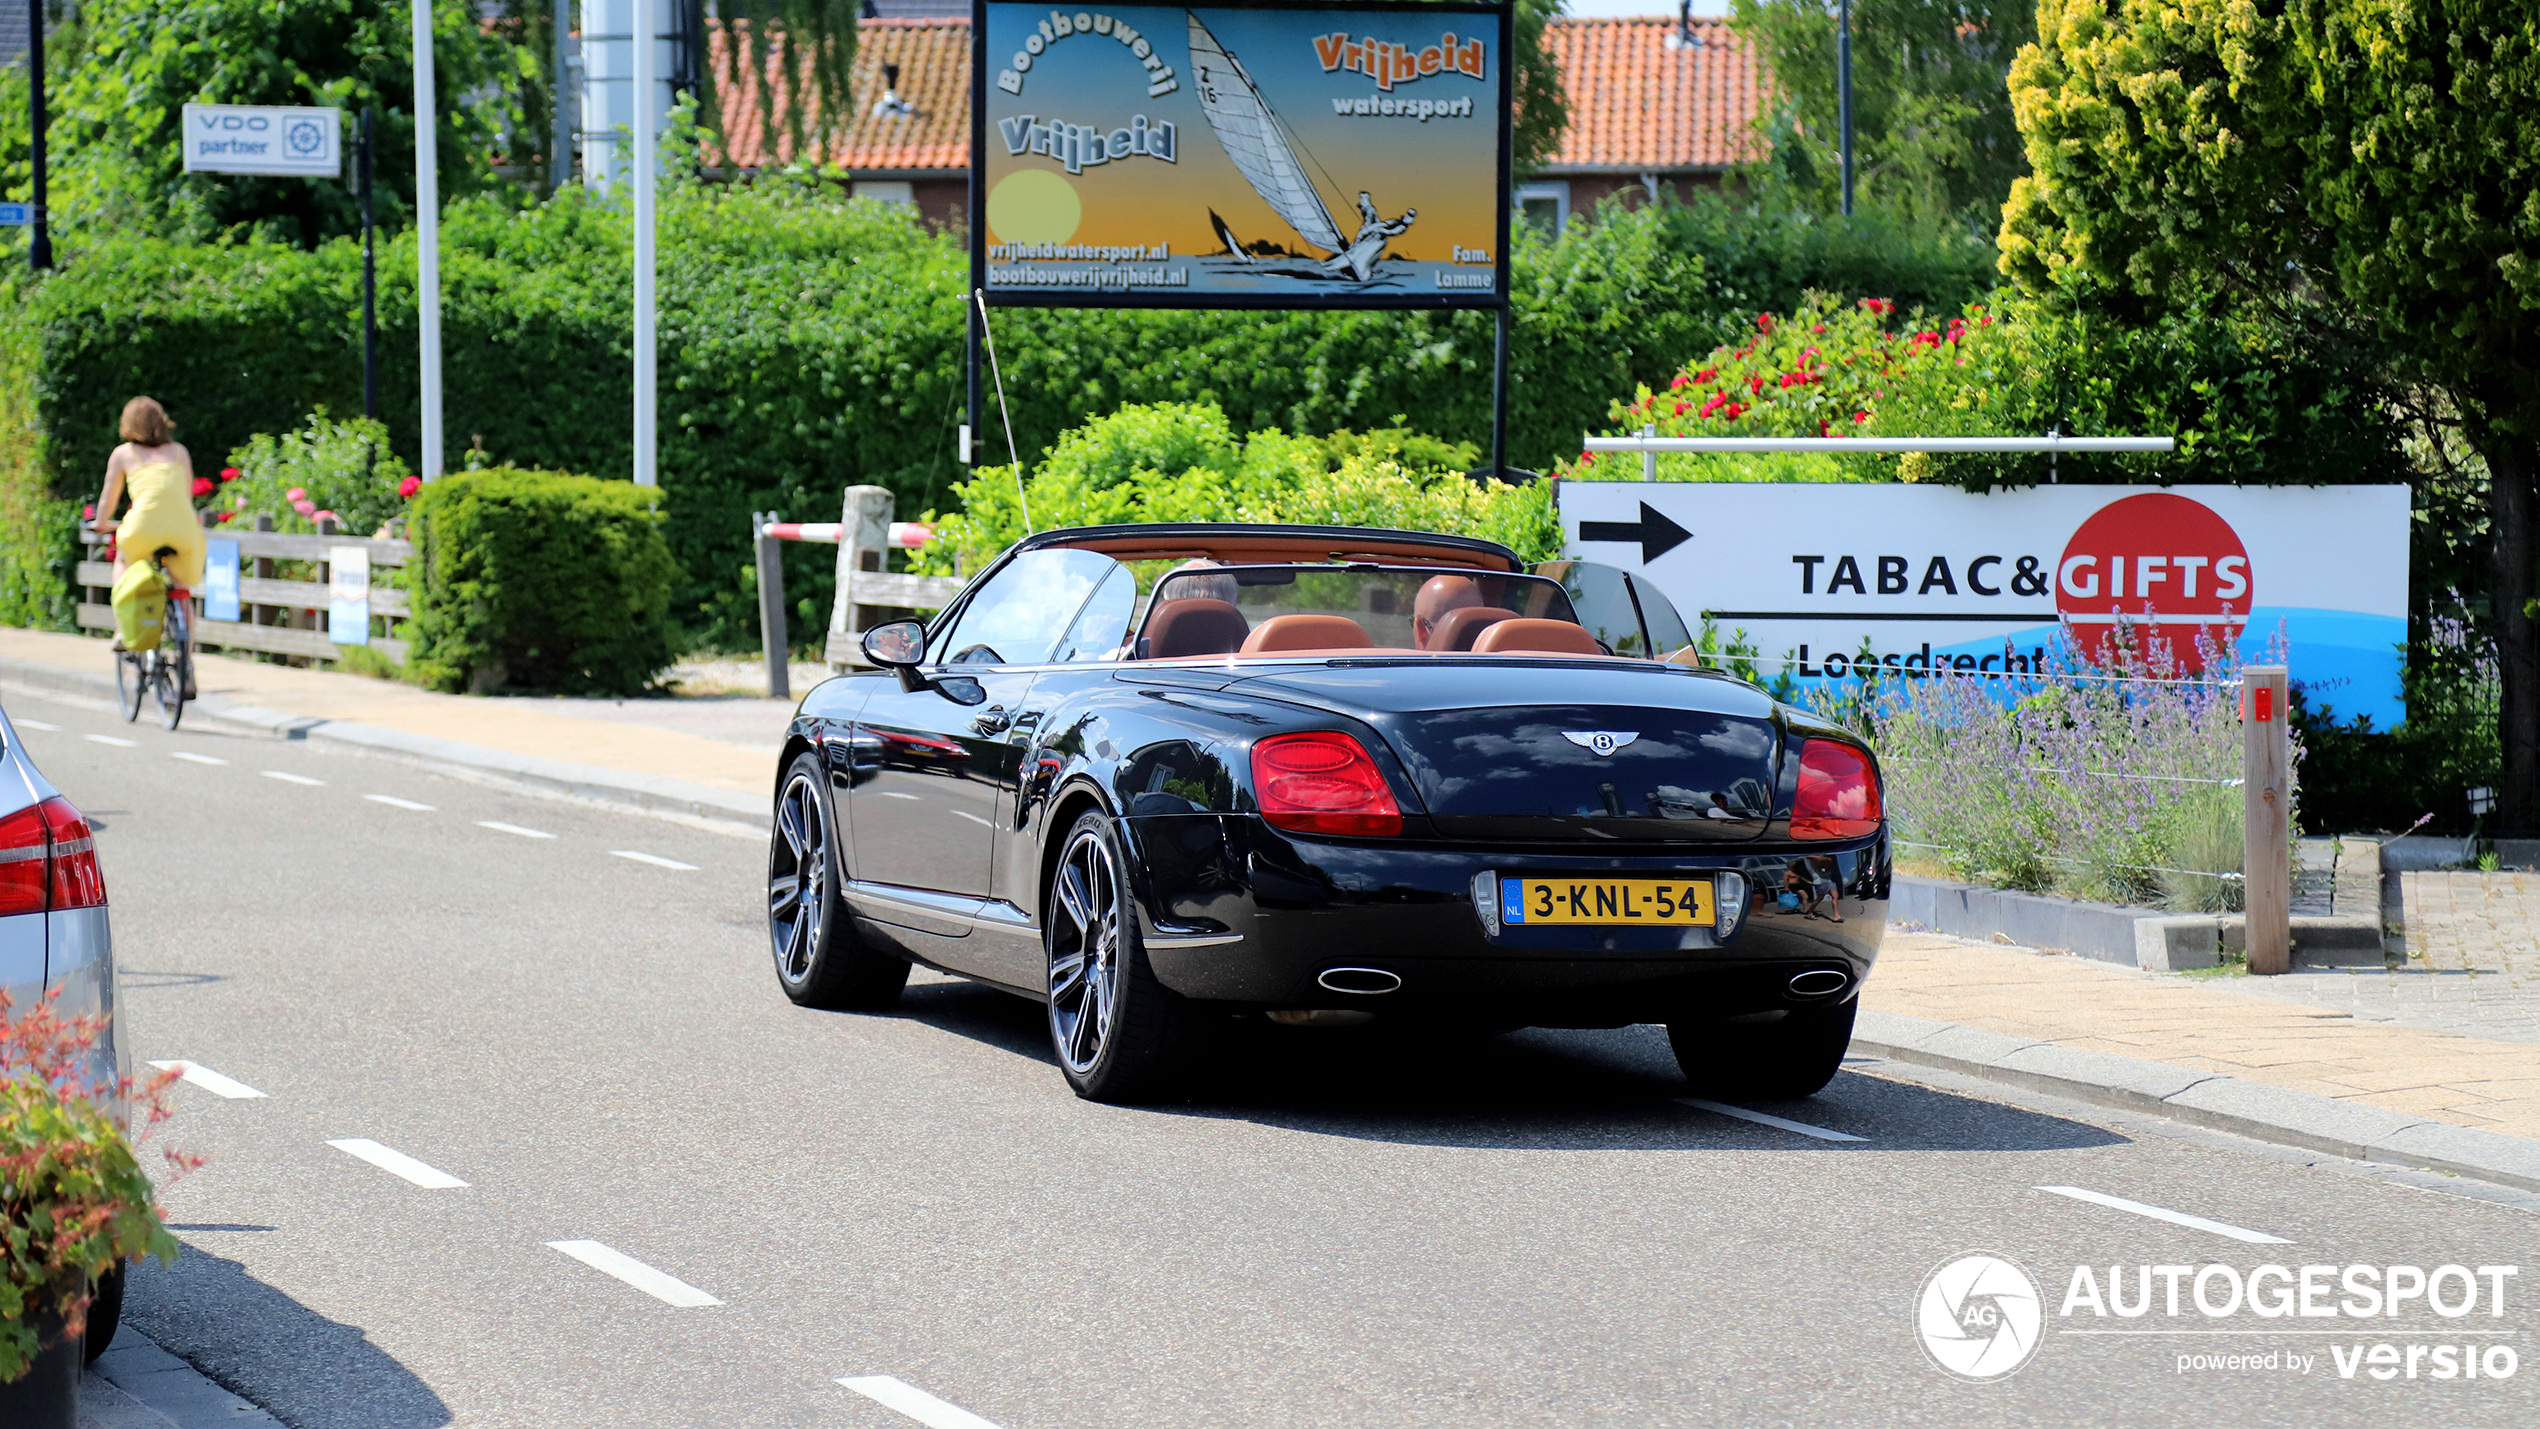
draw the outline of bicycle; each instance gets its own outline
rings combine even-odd
[[[145,692],[155,700],[164,728],[173,731],[179,726],[184,704],[195,688],[190,643],[190,593],[184,586],[169,586],[161,638],[157,648],[145,651],[118,651],[116,669],[119,706],[128,723],[137,720]],[[165,562],[176,554],[174,547],[158,547],[148,562],[165,576]]]

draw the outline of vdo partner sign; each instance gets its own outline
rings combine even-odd
[[[988,2],[978,5],[973,153],[980,155],[985,222],[972,224],[974,270],[993,303],[1110,306],[1497,307],[1506,291],[1508,16],[1503,7],[1424,4],[1359,9],[1226,6],[1070,8]]]
[[[1982,672],[2035,670],[2061,625],[2087,650],[2101,650],[2121,620],[2163,639],[2190,669],[2198,665],[2198,637],[2255,656],[2280,629],[2291,644],[2291,675],[2344,720],[2366,715],[2385,730],[2402,719],[2399,650],[2406,640],[2408,493],[2403,486],[2293,488],[2053,486],[1981,495],[1930,486],[1571,482],[1561,488],[1562,521],[1574,555],[1647,573],[1689,619],[1707,613],[1725,630],[1745,629],[1761,652],[1806,684],[1951,668]]]
[[[333,177],[342,173],[342,111],[335,108],[186,104],[181,114],[184,171],[315,177]]]

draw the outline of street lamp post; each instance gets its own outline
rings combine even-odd
[[[1852,71],[1850,21],[1850,0],[1840,0],[1837,45],[1838,111],[1841,175],[1841,213],[1848,218],[1854,211],[1854,186],[1855,176],[1852,101]]]
[[[28,0],[29,21],[30,118],[32,182],[30,220],[30,260],[32,268],[45,271],[53,265],[47,209],[48,188],[47,133],[48,122],[45,47],[45,0]]]

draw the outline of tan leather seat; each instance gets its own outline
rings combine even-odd
[[[1513,618],[1498,622],[1483,630],[1473,646],[1474,653],[1545,653],[1599,655],[1605,653],[1593,637],[1583,627],[1569,622],[1545,619]]]
[[[1475,640],[1485,628],[1502,621],[1518,618],[1516,611],[1493,606],[1469,606],[1452,610],[1438,620],[1432,630],[1426,649],[1438,652],[1468,651],[1474,648]]]
[[[1252,630],[1241,646],[1241,654],[1249,655],[1308,650],[1372,649],[1372,640],[1358,622],[1339,615],[1299,613],[1273,617]]]
[[[1239,609],[1228,601],[1205,598],[1186,598],[1166,601],[1157,608],[1148,622],[1143,658],[1164,659],[1233,654],[1245,645],[1250,625]]]

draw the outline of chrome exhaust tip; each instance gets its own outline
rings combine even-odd
[[[1318,984],[1327,990],[1358,995],[1380,995],[1400,989],[1404,980],[1398,975],[1382,969],[1362,967],[1336,967],[1325,970],[1317,978]]]
[[[1823,998],[1843,991],[1851,984],[1848,973],[1829,969],[1815,969],[1795,974],[1787,984],[1792,995],[1807,998]]]

